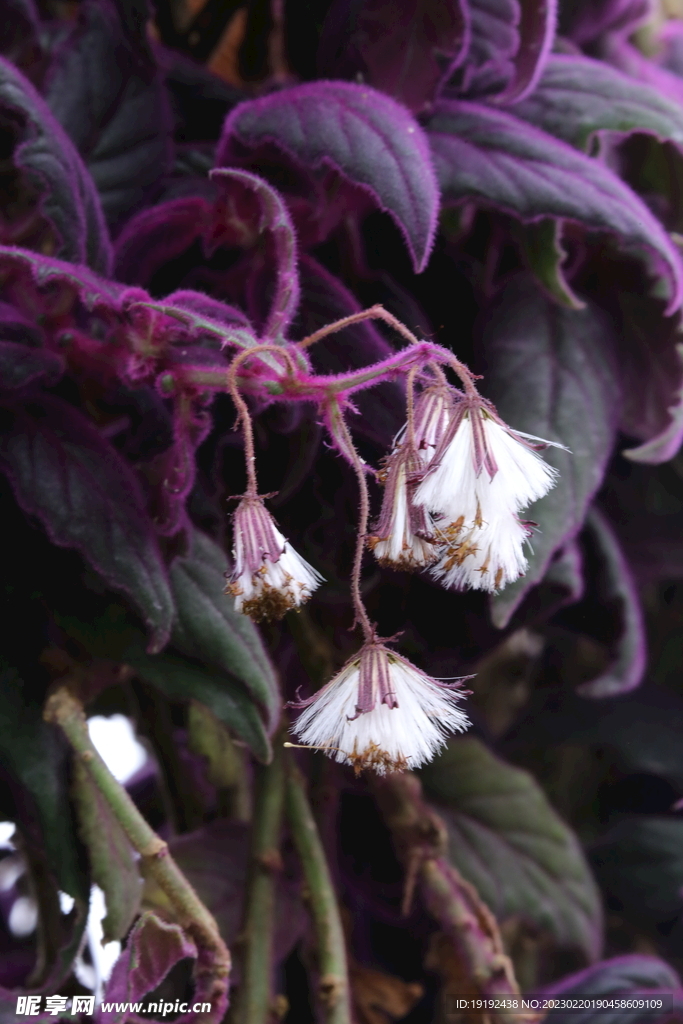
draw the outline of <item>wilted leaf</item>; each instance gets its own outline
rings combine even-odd
[[[16,127],[17,118],[21,127],[15,144],[14,162],[29,185],[39,210],[52,227],[53,234],[47,245],[56,256],[74,263],[85,264],[102,273],[107,273],[111,265],[111,247],[98,196],[94,185],[71,141],[51,114],[45,103],[28,80],[10,63],[0,58],[0,118]],[[11,216],[9,206],[5,214]]]
[[[587,151],[594,134],[601,131],[624,133],[648,132],[683,146],[683,112],[679,105],[658,90],[634,79],[608,64],[587,57],[554,54],[550,57],[535,91],[514,108],[515,115],[556,137]]]
[[[119,1021],[139,1020],[145,1018],[122,1009],[125,1004],[141,1000],[158,986],[176,964],[185,959],[196,960],[198,954],[196,945],[177,924],[163,921],[152,912],[148,911],[142,915],[130,934],[126,947],[115,964],[105,991],[105,1001],[121,1004],[121,1009],[99,1010],[98,1019],[99,1024],[114,1024]],[[201,999],[201,994],[197,990],[196,997]]]
[[[105,942],[124,938],[136,915],[140,904],[142,884],[129,841],[102,794],[81,762],[76,760],[74,767],[73,794],[79,821],[79,833],[88,850],[93,880],[102,890],[105,896],[107,913],[102,923]]]
[[[380,208],[389,213],[403,233],[417,270],[424,269],[432,247],[438,212],[438,189],[426,139],[421,128],[406,110],[389,97],[366,86],[336,81],[321,81],[297,86],[240,104],[228,117],[218,148],[216,161],[219,166],[239,161],[239,155],[268,143],[275,145],[297,163],[310,168],[327,167],[337,171],[348,181],[363,188]]]
[[[127,595],[150,627],[152,648],[158,650],[166,643],[170,632],[174,608],[165,568],[152,526],[146,514],[138,483],[129,467],[90,422],[70,405],[58,398],[44,395],[40,400],[12,410],[9,425],[0,437],[0,463],[9,477],[18,501],[24,511],[39,518],[53,542],[65,547],[74,547],[109,584]]]
[[[551,216],[578,222],[590,230],[608,232],[617,236],[623,246],[642,252],[666,285],[670,312],[680,305],[683,278],[680,257],[664,229],[639,197],[603,164],[505,112],[463,101],[440,101],[426,125],[445,204],[474,199],[512,214],[525,221]]]
[[[263,707],[269,727],[274,728],[279,718],[281,703],[276,677],[258,631],[249,618],[236,612],[233,600],[224,594],[228,564],[224,551],[199,530],[192,530],[190,551],[173,562],[169,573],[177,609],[177,616],[172,635],[172,643],[183,653],[217,667],[240,680],[252,696]]]
[[[116,225],[152,196],[163,175],[171,170],[172,158],[172,116],[161,79],[143,32],[142,45],[134,46],[122,20],[122,5],[117,6],[107,0],[79,3],[78,15],[69,37],[60,48],[50,70],[46,98],[53,113],[76,145],[96,183],[109,224]],[[146,19],[146,5],[136,4],[142,24]]]
[[[602,922],[600,898],[576,837],[551,807],[536,781],[526,772],[501,761],[476,738],[452,740],[444,753],[420,773],[427,798],[434,803],[447,825],[449,836],[449,857],[465,878],[475,886],[480,896],[499,920],[516,915],[551,933],[561,947],[579,947],[590,960],[599,955]]]

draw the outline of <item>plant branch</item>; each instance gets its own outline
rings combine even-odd
[[[446,858],[447,832],[443,821],[423,801],[420,783],[416,776],[405,772],[374,779],[373,788],[385,821],[392,833],[397,852],[406,870],[403,911],[407,913],[411,905],[415,887],[418,886],[428,910],[452,944],[457,960],[476,994],[486,997],[515,997],[520,995],[511,960],[505,953],[496,919],[472,885],[466,881]],[[528,1024],[538,1019],[536,1014],[523,1015],[502,1009],[491,1011],[491,1019],[503,1024]]]
[[[113,776],[91,741],[82,704],[66,686],[62,686],[47,699],[44,714],[46,721],[59,725],[135,849],[141,856],[146,873],[153,877],[170,901],[182,925],[206,954],[203,967],[214,1014],[226,1005],[231,959],[214,919],[174,861],[165,842],[159,838],[140,813],[125,789]]]
[[[284,800],[284,776],[282,736],[278,733],[273,744],[274,756],[270,766],[259,765],[256,770],[256,792],[251,841],[250,862],[243,925],[242,979],[236,995],[230,1019],[233,1024],[266,1024],[272,1017],[273,994],[271,986],[273,964],[272,960],[276,894],[275,877],[281,868],[280,845]]]
[[[304,780],[294,762],[290,758],[287,774],[286,808],[293,838],[302,866],[316,932],[320,975],[319,994],[324,1010],[324,1024],[352,1024],[345,939],[337,900],[323,848],[305,790]]]

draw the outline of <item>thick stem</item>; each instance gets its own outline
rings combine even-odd
[[[112,775],[91,741],[82,705],[64,685],[49,697],[44,712],[45,719],[61,727],[75,752],[80,759],[135,849],[141,856],[145,872],[152,876],[172,904],[182,925],[205,952],[205,969],[211,1001],[216,1005],[226,1000],[231,962],[230,955],[220,935],[216,922],[175,863],[165,842],[159,838],[140,813],[125,789]]]
[[[353,625],[360,624],[363,631],[365,642],[371,642],[374,637],[374,631],[363,602],[361,592],[361,579],[362,563],[367,537],[369,514],[369,494],[365,467],[356,449],[350,432],[342,411],[337,401],[332,399],[328,405],[328,424],[333,440],[351,464],[356,474],[359,490],[359,510],[358,531],[351,577],[351,593],[355,616]]]
[[[243,925],[242,979],[234,1001],[234,1007],[230,1019],[233,1024],[267,1024],[272,1019],[273,1001],[272,983],[276,890],[276,874],[281,869],[280,842],[284,801],[284,774],[282,736],[277,736],[273,745],[274,755],[270,766],[257,766],[256,793],[251,842],[250,865]]]
[[[288,766],[286,808],[293,839],[301,862],[316,933],[320,976],[319,993],[325,1015],[324,1024],[352,1024],[345,938],[338,903],[322,845],[305,791],[303,778],[292,760]]]
[[[475,890],[446,859],[447,833],[443,820],[423,802],[420,782],[415,775],[405,773],[385,776],[374,781],[373,788],[385,821],[392,833],[397,852],[406,869],[404,912],[408,911],[417,884],[427,908],[451,943],[462,971],[468,979],[474,993],[497,1000],[496,1004],[505,1007],[505,997],[519,997],[519,990],[512,963],[505,953],[496,919]],[[501,1009],[491,1011],[490,1019],[501,1024],[528,1024],[538,1018],[532,1012],[526,1016]]]

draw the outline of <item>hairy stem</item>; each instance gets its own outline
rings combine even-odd
[[[435,812],[423,802],[420,781],[410,773],[388,775],[374,781],[374,791],[385,821],[392,833],[397,852],[405,867],[404,913],[409,910],[415,887],[418,886],[428,910],[450,942],[461,971],[469,981],[473,993],[490,998],[500,997],[496,1001],[504,1006],[505,998],[519,996],[519,989],[511,960],[505,953],[496,919],[474,889],[446,859],[447,835],[445,825]],[[531,1012],[527,1017],[504,1009],[498,1009],[490,1014],[491,1020],[504,1024],[526,1024],[538,1018]]]
[[[362,563],[367,537],[369,514],[369,494],[365,467],[356,449],[350,432],[339,403],[335,400],[331,400],[328,405],[328,425],[333,440],[351,464],[356,474],[359,490],[359,510],[358,531],[351,577],[351,593],[355,616],[353,625],[360,624],[363,631],[365,641],[370,642],[374,637],[374,631],[367,614],[361,593],[361,579]]]
[[[270,766],[257,766],[255,804],[252,830],[250,863],[243,926],[242,980],[236,995],[230,1020],[236,1024],[265,1024],[272,1019],[273,994],[271,984],[276,892],[275,877],[281,867],[280,842],[284,801],[284,776],[282,736],[278,734],[273,745],[274,755]]]
[[[319,993],[324,1012],[324,1024],[352,1024],[345,939],[337,900],[323,848],[308,800],[303,777],[291,759],[287,773],[286,808],[293,839],[301,862],[316,933],[320,976]]]
[[[65,685],[48,698],[44,713],[46,721],[59,725],[135,849],[143,860],[145,872],[150,875],[164,892],[173,906],[181,923],[205,953],[205,975],[209,983],[208,989],[214,1008],[225,1007],[231,963],[230,955],[221,937],[215,920],[199,898],[170,855],[167,844],[159,838],[140,813],[125,789],[112,775],[91,741],[82,705]]]

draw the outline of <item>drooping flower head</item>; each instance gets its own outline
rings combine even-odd
[[[423,480],[415,491],[414,502],[431,511],[437,518],[435,533],[442,546],[439,559],[431,572],[447,586],[495,591],[523,574],[528,565],[523,546],[531,534],[528,526],[520,521],[519,514],[527,505],[546,494],[556,482],[558,472],[544,461],[531,442],[538,441],[543,445],[552,443],[517,433],[503,422],[489,403],[477,397],[466,397],[459,402]]]
[[[226,591],[235,597],[235,608],[258,622],[281,619],[289,610],[305,603],[322,581],[322,577],[295,551],[278,529],[259,496],[245,495],[239,502],[233,518],[233,544],[234,570]]]
[[[446,684],[433,679],[375,639],[364,645],[336,676],[311,698],[293,705],[304,709],[292,729],[303,744],[322,749],[338,762],[351,765],[357,773],[369,768],[381,774],[415,768],[431,759],[444,744],[449,733],[464,731],[471,723],[458,705],[464,694],[459,688],[461,680]]]
[[[447,430],[454,412],[459,393],[445,384],[435,384],[424,388],[416,398],[413,416],[413,425],[414,443],[421,466],[425,468],[430,464]]]
[[[380,516],[373,533],[368,539],[368,544],[381,566],[402,570],[413,571],[425,568],[436,560],[438,553],[433,536],[433,525],[431,517],[424,507],[416,505],[412,499],[416,483],[416,476],[422,466],[415,446],[405,441],[396,447],[388,458],[382,476],[385,487]]]

